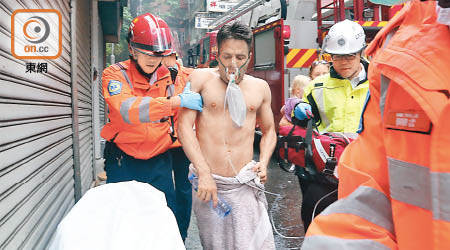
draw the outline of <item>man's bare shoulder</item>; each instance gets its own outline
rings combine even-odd
[[[205,81],[212,78],[211,77],[218,75],[217,74],[217,70],[213,68],[198,68],[200,69],[196,69],[190,74],[190,78],[193,80],[198,81]]]
[[[270,102],[271,100],[271,91],[269,85],[265,80],[248,75],[245,75],[244,79],[246,83],[247,88],[246,86],[247,91],[253,92],[253,96],[257,96],[262,98],[264,100]]]
[[[203,88],[203,84],[215,77],[217,77],[217,73],[215,72],[213,68],[199,68],[201,69],[197,69],[193,70],[189,77],[189,82],[191,82],[191,90],[198,92],[202,90]]]
[[[269,86],[267,82],[265,80],[251,76],[246,74],[244,78],[244,80],[250,84],[250,85],[261,88],[269,88]]]

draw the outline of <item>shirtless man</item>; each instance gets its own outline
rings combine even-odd
[[[224,25],[218,33],[217,38],[219,52],[218,56],[219,68],[197,69],[190,76],[191,90],[200,93],[203,98],[203,112],[199,112],[183,109],[180,114],[178,128],[178,133],[183,149],[193,165],[190,172],[195,172],[198,177],[198,188],[196,196],[193,196],[193,207],[196,214],[202,243],[205,249],[259,249],[274,249],[273,236],[267,213],[267,202],[262,191],[264,187],[260,182],[264,183],[267,179],[267,167],[276,143],[276,135],[271,107],[271,93],[268,85],[265,81],[245,74],[248,64],[252,43],[252,32],[248,26],[237,22]],[[235,74],[237,83],[245,100],[246,108],[246,114],[244,122],[239,127],[232,121],[228,107],[224,110],[225,96],[231,73]],[[232,208],[231,214],[222,219],[216,215],[207,202],[212,199],[215,207],[217,205],[217,192]],[[259,162],[252,162],[255,125],[257,120],[263,134],[261,141]],[[196,132],[192,129],[195,123]]]

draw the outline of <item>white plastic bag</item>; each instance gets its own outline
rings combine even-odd
[[[226,89],[225,100],[225,108],[228,104],[228,109],[232,120],[237,127],[241,127],[245,121],[246,117],[246,105],[245,100],[239,86],[235,83],[235,75],[231,73],[230,78],[228,85]]]
[[[123,250],[127,249],[140,250],[149,249],[174,250],[185,249],[174,215],[167,205],[164,194],[150,185],[134,181],[103,185],[89,190],[71,210],[58,226],[55,236],[48,250]]]

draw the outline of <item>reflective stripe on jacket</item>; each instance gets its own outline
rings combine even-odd
[[[356,133],[358,129],[362,111],[369,87],[369,82],[366,78],[360,82],[354,90],[352,87],[350,81],[341,77],[331,67],[331,73],[317,78],[310,83],[305,90],[303,100],[311,104],[313,113],[319,123],[318,128],[320,132],[335,132]],[[366,62],[362,62],[366,69],[366,73],[368,64]]]
[[[167,98],[168,95],[173,94],[173,86],[168,69],[163,66],[158,67],[149,82],[143,75],[139,73],[134,63],[128,60],[110,66],[104,70],[102,75],[103,95],[108,106],[109,116],[109,121],[104,127],[101,132],[101,136],[109,141],[114,141],[122,151],[138,159],[148,159],[164,152],[172,145],[171,133],[172,131],[170,118],[174,113],[171,107],[171,102]]]
[[[364,114],[364,129],[357,139],[346,149],[340,159],[339,168],[339,200],[317,217],[309,228],[302,249],[391,249],[414,250],[431,249],[440,250],[449,249],[450,243],[450,139],[450,58],[446,55],[450,55],[450,32],[448,26],[436,23],[436,1],[421,2],[418,0],[410,3],[379,32],[367,51],[368,55],[373,55],[369,72],[371,98]]]

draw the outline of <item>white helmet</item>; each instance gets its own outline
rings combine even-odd
[[[333,25],[326,36],[324,42],[324,52],[331,54],[349,54],[358,52],[362,50],[366,46],[365,39],[365,34],[362,26],[355,22],[346,19]]]

